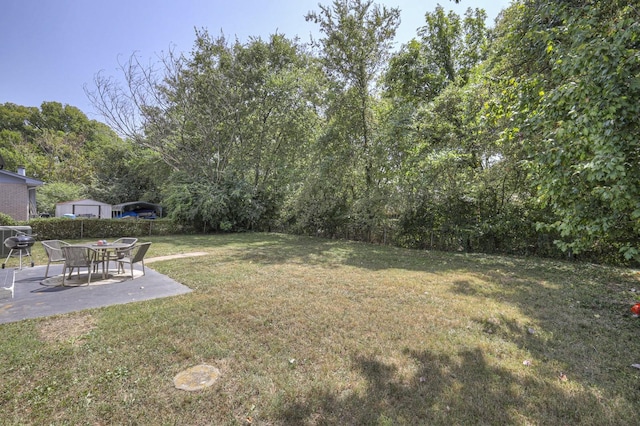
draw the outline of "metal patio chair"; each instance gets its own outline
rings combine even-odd
[[[113,242],[115,244],[128,244],[129,247],[121,249],[117,249],[114,254],[114,257],[109,258],[108,261],[115,260],[118,268],[119,274],[121,265],[118,261],[123,258],[130,255],[131,251],[136,243],[138,242],[138,238],[128,237],[123,237],[118,239]]]
[[[119,268],[122,267],[124,271],[124,264],[129,264],[132,280],[134,277],[133,270],[133,265],[136,263],[141,263],[143,275],[145,275],[144,257],[152,243],[150,242],[146,242],[134,246],[131,251],[128,255],[118,260]]]
[[[98,254],[96,251],[90,248],[77,246],[63,246],[62,249],[65,259],[63,269],[63,276],[62,285],[65,286],[65,280],[67,268],[69,268],[69,274],[68,278],[71,278],[74,269],[77,268],[78,277],[80,274],[80,268],[86,267],[88,270],[88,278],[87,285],[90,284],[92,273],[95,272],[95,267],[99,261]]]
[[[43,246],[48,257],[48,261],[45,273],[45,278],[47,278],[50,264],[55,263],[64,262],[65,260],[64,254],[62,250],[62,246],[67,246],[70,244],[61,240],[46,240],[41,242]]]

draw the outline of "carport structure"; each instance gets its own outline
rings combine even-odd
[[[143,201],[133,201],[112,206],[112,217],[115,218],[129,217],[144,218],[158,218],[162,217],[162,208],[160,205]]]

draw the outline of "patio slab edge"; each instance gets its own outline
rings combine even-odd
[[[145,268],[146,274],[140,277],[136,272],[136,278],[123,281],[100,285],[88,285],[68,287],[42,285],[46,266],[25,267],[15,272],[14,293],[13,297],[3,297],[0,301],[0,324],[20,321],[26,319],[37,318],[114,305],[174,296],[192,292],[190,288],[148,267]],[[59,275],[62,271],[62,265],[50,265],[49,275]],[[12,273],[12,269],[3,269],[2,273]]]

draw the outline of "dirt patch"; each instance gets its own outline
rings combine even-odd
[[[39,331],[40,336],[43,341],[50,343],[59,343],[68,342],[75,346],[80,346],[84,337],[91,331],[96,328],[96,321],[89,313],[80,313],[78,314],[73,314],[49,320],[41,324]]]

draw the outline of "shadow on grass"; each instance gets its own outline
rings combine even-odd
[[[401,269],[440,275],[463,274],[473,279],[452,279],[449,290],[452,298],[464,297],[474,304],[489,300],[516,308],[520,319],[494,313],[470,318],[491,339],[502,339],[529,353],[546,379],[535,380],[516,377],[505,370],[487,365],[480,349],[446,357],[425,353],[412,355],[424,365],[420,376],[428,381],[406,385],[392,382],[390,367],[372,359],[355,359],[356,369],[367,377],[370,389],[363,395],[336,396],[331,391],[305,396],[306,404],[293,404],[282,416],[288,421],[308,421],[319,413],[331,424],[379,424],[414,423],[414,417],[421,413],[418,422],[448,423],[449,415],[457,423],[574,423],[578,422],[597,423],[599,419],[622,425],[639,413],[638,372],[629,366],[640,361],[639,320],[630,317],[629,310],[635,296],[629,293],[629,288],[640,287],[636,276],[623,270],[595,265],[517,257],[424,252],[350,242],[283,236],[278,236],[246,247],[238,254],[242,260],[265,264],[296,263],[357,267],[374,271]],[[560,368],[564,369],[573,384],[579,384],[581,390],[567,390],[567,385],[559,381]],[[463,403],[468,398],[482,398],[483,406],[496,408],[476,412],[472,408],[479,405]],[[545,400],[529,401],[525,395],[528,388],[535,395],[546,395]],[[616,404],[629,411],[628,416],[620,414],[611,420]],[[441,365],[454,366],[452,373],[442,373]],[[464,359],[459,365],[454,358]]]
[[[475,267],[478,263],[485,264],[485,267],[500,266],[505,258],[496,262],[492,256],[459,254],[405,249],[389,246],[382,246],[342,240],[333,240],[314,237],[269,233],[242,233],[238,234],[188,235],[183,238],[169,237],[154,237],[155,243],[168,243],[174,252],[184,252],[217,249],[238,249],[228,254],[229,259],[236,261],[244,260],[269,265],[295,263],[350,266],[376,271],[392,268],[430,272],[439,272],[471,267]],[[513,267],[522,261],[511,259],[507,262],[515,262]],[[225,261],[224,257],[218,260]]]
[[[567,388],[563,382],[551,383],[528,376],[519,377],[504,369],[490,365],[480,349],[462,351],[455,355],[439,355],[429,352],[406,352],[420,367],[414,377],[402,382],[396,381],[396,368],[373,358],[356,357],[353,361],[353,367],[366,379],[367,387],[361,392],[341,395],[329,390],[318,391],[312,395],[301,395],[298,400],[286,406],[279,417],[283,424],[334,424],[349,425],[380,424],[550,424],[609,423],[611,412],[603,409],[596,396],[586,392],[577,393]],[[530,400],[529,394],[545,396],[545,400]],[[590,410],[575,410],[575,407],[590,407]]]
[[[466,298],[472,303],[497,302],[516,309],[519,319],[494,311],[468,318],[489,338],[509,342],[530,354],[535,363],[529,369],[540,373],[539,380],[528,374],[519,375],[488,363],[481,349],[474,349],[444,356],[428,352],[413,352],[409,354],[420,366],[420,371],[408,382],[395,382],[395,367],[373,358],[354,357],[352,368],[366,378],[368,385],[364,392],[335,394],[335,390],[319,388],[285,406],[279,416],[285,424],[323,423],[330,424],[476,424],[559,424],[635,424],[640,404],[639,373],[629,365],[640,362],[640,320],[630,318],[629,309],[636,296],[628,290],[640,286],[637,277],[620,269],[532,258],[426,252],[332,240],[274,234],[241,234],[184,241],[193,251],[200,244],[204,247],[238,248],[227,253],[219,261],[245,261],[263,265],[292,264],[320,265],[327,268],[348,266],[375,271],[399,269],[446,276],[465,275],[461,279],[451,278],[449,292],[452,298]],[[569,375],[568,383],[558,380],[559,367]],[[480,400],[480,404],[466,402]]]
[[[203,248],[220,247],[230,248],[237,246],[239,250],[231,255],[235,261],[244,260],[267,265],[301,263],[312,265],[320,264],[329,267],[333,265],[352,266],[374,271],[392,268],[425,271],[442,271],[451,269],[452,265],[446,263],[450,255],[436,252],[415,251],[387,246],[380,246],[363,243],[340,240],[331,240],[313,237],[287,235],[281,234],[242,234],[228,235],[224,234],[214,238],[207,236],[193,240],[191,236],[184,243],[194,250],[199,247]],[[407,256],[408,251],[412,256]],[[178,242],[177,247],[182,243]]]

